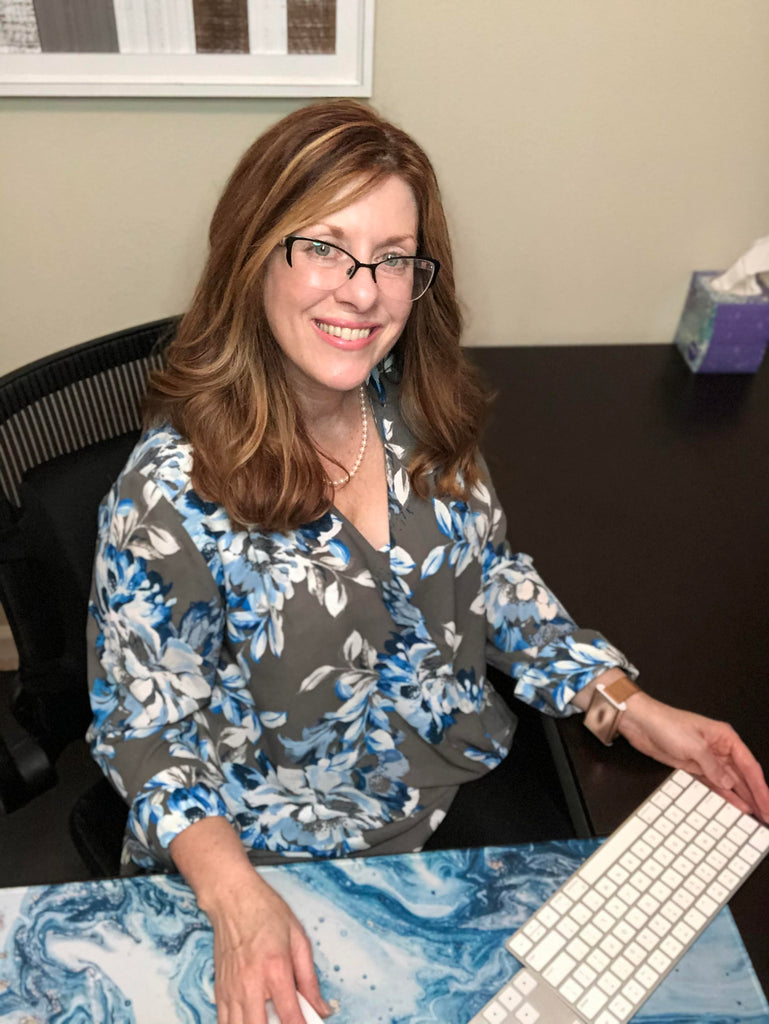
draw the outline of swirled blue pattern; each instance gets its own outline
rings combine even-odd
[[[319,862],[263,868],[262,873],[298,913],[311,939],[324,995],[339,1007],[334,1024],[464,1024],[519,966],[504,948],[504,940],[547,898],[594,848],[593,841],[568,841],[501,849],[493,848]],[[128,879],[0,891],[0,1021],[7,1024],[215,1024],[211,930],[188,888],[176,876],[149,876]],[[635,1018],[649,1024],[769,1024],[769,1010],[728,909],[721,913]]]

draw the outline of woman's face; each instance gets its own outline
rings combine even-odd
[[[302,260],[293,260],[294,266],[289,266],[282,245],[270,257],[265,282],[264,300],[267,318],[274,336],[287,360],[287,371],[302,395],[321,398],[326,392],[349,392],[367,379],[372,368],[389,352],[403,331],[412,302],[382,294],[369,269],[359,268],[352,278],[329,290],[302,270]],[[297,225],[294,234],[333,243],[365,263],[373,263],[391,254],[414,255],[417,249],[417,205],[411,188],[398,176],[390,176],[354,202],[316,223]]]

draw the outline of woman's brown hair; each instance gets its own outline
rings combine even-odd
[[[234,523],[282,531],[317,519],[333,504],[327,478],[285,374],[284,357],[268,326],[262,296],[268,259],[285,236],[348,205],[390,175],[398,175],[412,188],[418,208],[418,253],[437,259],[442,267],[433,286],[414,306],[394,351],[403,417],[416,441],[409,469],[412,485],[423,498],[432,490],[464,498],[478,478],[477,444],[487,400],[460,348],[461,316],[455,294],[450,242],[435,174],[425,153],[406,133],[381,118],[372,108],[351,100],[337,100],[304,107],[288,115],[259,137],[244,154],[227,184],[210,224],[210,254],[190,307],[168,349],[165,368],[153,377],[147,403],[147,422],[168,421],[193,445],[192,484],[201,496],[224,506]]]

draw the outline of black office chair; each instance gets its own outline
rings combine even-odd
[[[99,338],[37,361],[0,378],[0,597],[19,653],[19,668],[0,697],[0,812],[10,813],[56,783],[55,760],[67,744],[83,736],[90,719],[87,689],[85,630],[99,503],[117,476],[139,435],[142,404],[150,371],[162,365],[162,350],[176,329],[177,318],[168,318]],[[126,808],[104,779],[78,800],[70,818],[71,835],[80,854],[94,875],[116,874]]]

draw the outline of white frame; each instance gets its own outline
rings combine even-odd
[[[0,95],[37,96],[297,97],[370,96],[372,92],[375,0],[337,0],[336,30],[337,51],[334,55],[260,54],[113,54],[21,53],[0,54]]]

